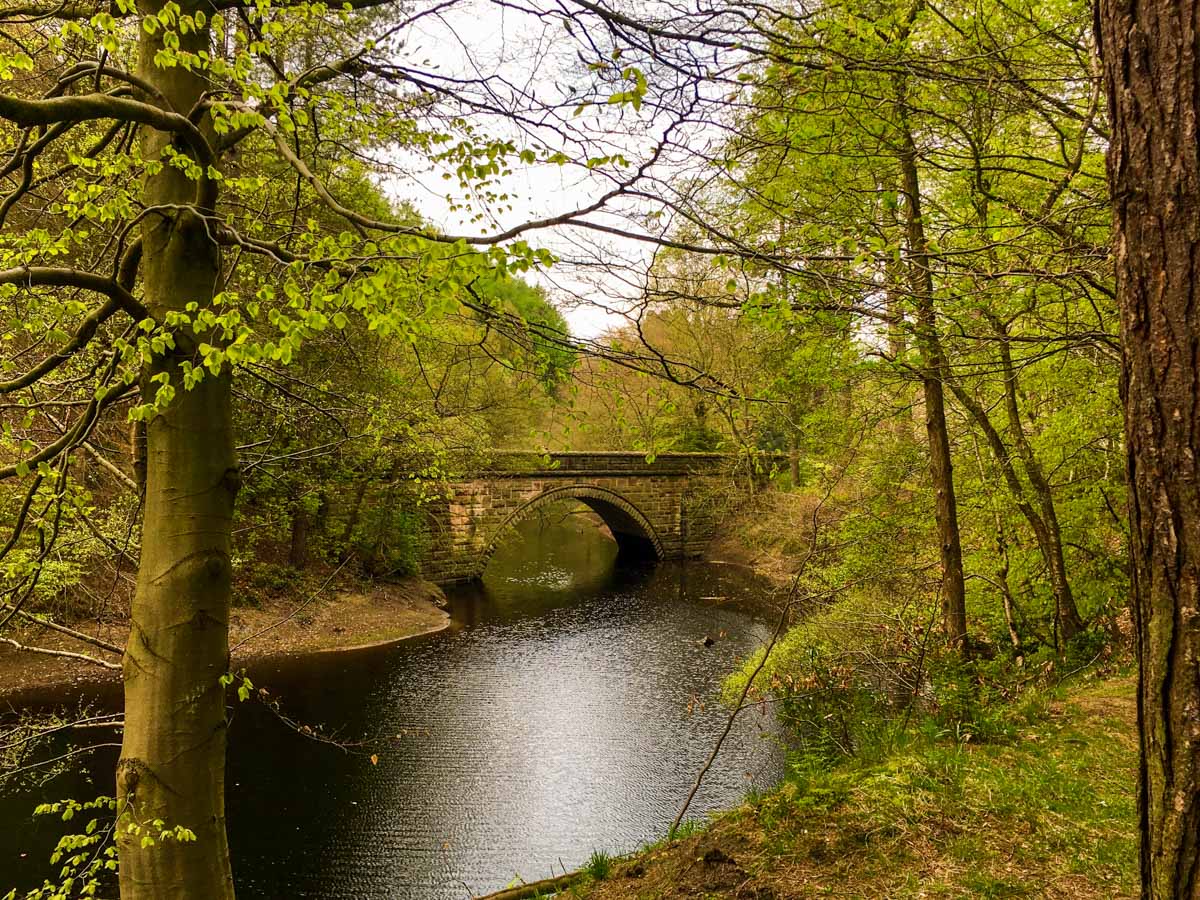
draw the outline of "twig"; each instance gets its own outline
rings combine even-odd
[[[73,749],[56,757],[6,771],[0,771],[0,781],[13,777],[21,773],[62,761],[80,754],[106,748],[121,748],[121,743],[102,743]]]
[[[850,466],[848,461],[837,477],[831,480],[825,493],[814,507],[811,516],[811,529],[812,537],[808,551],[798,567],[778,622],[770,640],[764,649],[763,655],[743,687],[737,703],[728,718],[724,728],[705,763],[698,773],[694,783],[672,824],[668,833],[672,838],[676,833],[705,776],[713,764],[738,715],[745,709],[745,700],[756,678],[765,666],[775,645],[785,629],[800,581],[810,562],[817,552],[821,511]],[[852,450],[857,451],[857,442]]]
[[[743,687],[736,705],[726,721],[725,727],[713,747],[706,761],[698,773],[690,791],[670,827],[668,834],[674,837],[682,821],[704,778],[710,769],[732,728],[737,716],[743,711],[746,698],[755,680],[765,665],[773,649],[784,630],[790,617],[790,612],[801,577],[799,573],[794,577],[788,597],[770,640],[765,649],[761,658]]]
[[[121,670],[121,664],[113,663],[85,654],[26,645],[11,638],[0,638],[0,643],[6,643],[18,651],[34,653],[83,661],[97,665],[109,670],[117,671]]]
[[[131,477],[104,456],[96,446],[87,439],[80,442],[79,447],[89,455],[100,465],[112,474],[135,495],[139,494],[138,486]],[[65,433],[67,429],[56,417],[47,412],[47,417],[61,433]]]
[[[1103,654],[1105,648],[1102,648],[1099,652],[1088,661],[1077,667],[1065,673],[1056,680],[1056,687],[1060,685],[1069,678],[1093,665]]]
[[[0,751],[9,751],[30,741],[40,739],[50,734],[73,728],[98,727],[121,727],[124,723],[121,713],[111,713],[72,721],[49,727],[41,728],[33,733],[0,745]]]

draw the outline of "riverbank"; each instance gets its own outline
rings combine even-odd
[[[230,617],[230,641],[233,669],[271,658],[350,650],[396,642],[442,630],[450,624],[442,589],[422,579],[413,577],[387,582],[364,583],[346,581],[323,590],[297,589],[296,595],[267,597],[253,605],[235,606]],[[17,705],[23,695],[60,688],[100,687],[120,680],[120,668],[109,668],[73,658],[23,651],[0,644],[0,705]],[[113,666],[120,664],[119,656],[101,649],[92,650],[79,641],[30,622],[10,633],[19,643],[61,652],[87,652]],[[75,626],[88,635],[112,646],[123,647],[128,633],[128,622],[118,618],[111,621]]]
[[[1027,719],[1011,742],[983,744],[953,741],[948,736],[913,734],[910,744],[871,764],[848,762],[826,773],[791,774],[779,788],[716,818],[706,829],[599,867],[605,878],[588,876],[559,895],[590,900],[625,900],[690,896],[733,898],[799,898],[1038,897],[1083,900],[1136,897],[1138,892],[1135,780],[1137,754],[1136,711],[1133,680],[1120,676],[1073,688],[1025,710]]]
[[[819,502],[818,498],[804,492],[764,491],[727,517],[706,549],[704,556],[706,561],[741,566],[779,586],[790,585],[802,560],[809,556],[813,538],[814,518]],[[820,517],[822,524],[831,515],[827,513]]]

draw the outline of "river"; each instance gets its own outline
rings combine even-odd
[[[444,632],[388,648],[316,656],[259,667],[251,676],[281,697],[281,709],[293,722],[319,725],[353,747],[342,749],[308,738],[254,702],[233,710],[227,788],[230,841],[240,898],[461,898],[576,868],[595,850],[620,854],[663,836],[729,715],[716,698],[723,675],[770,633],[769,612],[756,598],[766,587],[732,567],[698,564],[617,565],[615,544],[587,518],[561,509],[524,522],[492,561],[483,584],[450,592],[453,625]],[[110,793],[115,750],[95,754],[87,773],[73,768],[35,791],[0,798],[0,875],[0,897],[9,886],[30,887],[46,873],[44,859],[62,823],[28,821],[31,805],[42,800]],[[766,789],[781,777],[784,755],[769,712],[743,713],[691,808],[690,818],[736,804],[748,791]]]

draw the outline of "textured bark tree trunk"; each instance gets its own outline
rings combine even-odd
[[[351,549],[355,530],[357,529],[366,492],[371,481],[371,472],[363,472],[356,486],[354,495],[339,542],[339,550],[342,560],[348,559],[352,551]]]
[[[897,371],[908,373],[903,367],[908,346],[906,302],[909,298],[909,291],[906,287],[905,266],[901,250],[907,240],[907,226],[900,220],[898,199],[904,193],[894,178],[878,186],[885,198],[880,210],[880,217],[886,235],[895,242],[894,252],[890,247],[883,264],[885,309],[887,314],[887,345],[889,358],[897,364]],[[912,399],[908,417],[896,417],[892,425],[896,439],[906,442],[919,439],[924,426],[925,412],[923,398],[916,389],[904,388],[897,399],[902,401]]]
[[[1007,538],[1003,524],[997,515],[997,526],[996,539],[998,564],[996,570],[996,577],[1001,593],[1005,623],[1018,667],[1023,666],[1024,659],[1020,637],[1015,618],[1015,605],[1008,576],[1010,570]]]
[[[1108,168],[1114,203],[1114,254],[1123,341],[1122,382],[1125,412],[1134,617],[1139,664],[1138,711],[1141,752],[1139,777],[1140,863],[1144,898],[1200,898],[1200,481],[1196,458],[1200,452],[1200,224],[1200,1],[1190,0],[1100,0],[1098,26],[1112,129]]]
[[[326,536],[328,528],[329,504],[328,493],[323,490],[318,493],[317,509],[311,523],[310,530],[311,534],[316,535],[319,539]]]
[[[302,570],[307,566],[308,556],[308,539],[310,523],[310,516],[302,502],[295,502],[293,506],[293,510],[289,554],[289,565],[298,570]]]
[[[133,479],[140,493],[144,488],[146,477],[146,427],[144,422],[138,421],[130,424],[129,432],[130,438]],[[126,285],[132,292],[133,285]]]
[[[939,536],[943,582],[942,587],[943,628],[949,643],[965,651],[967,647],[965,583],[949,435],[945,411],[944,384],[948,375],[948,364],[937,329],[933,282],[922,212],[920,185],[915,145],[909,125],[901,87],[899,107],[901,131],[899,160],[902,188],[905,198],[909,274],[916,315],[914,339],[921,358],[921,371],[931,475],[936,495],[936,519]]]
[[[1016,622],[1015,603],[1009,579],[1010,567],[1007,529],[1004,518],[994,496],[990,496],[989,501],[995,526],[995,538],[997,558],[995,573],[996,584],[1001,594],[1005,622],[1017,666],[1022,668],[1024,660],[1021,638]],[[977,440],[973,438],[975,455],[981,480],[986,482],[988,475]]]
[[[800,464],[799,438],[797,429],[791,421],[787,425],[789,474],[792,488],[797,490],[800,486],[801,477]],[[793,406],[792,411],[794,417],[795,411]]]
[[[1005,410],[1010,430],[1040,512],[1036,517],[1030,514],[1031,507],[1026,502],[1022,510],[1034,530],[1050,579],[1055,605],[1055,639],[1070,640],[1085,627],[1076,605],[1067,572],[1060,527],[1051,487],[1027,437],[1018,401],[1018,377],[1013,364],[1007,323],[985,307],[982,312],[997,337],[1004,388]],[[982,407],[977,404],[969,410],[979,424],[990,431],[989,442],[1005,472],[1005,476],[1019,503],[1024,501],[1023,492],[1012,468],[1011,457]],[[990,198],[982,183],[982,159],[976,150],[975,163],[977,177],[973,199],[981,232],[990,242]],[[981,120],[975,124],[975,146],[981,148],[987,144],[986,129]],[[989,280],[1000,267],[994,244],[989,244]],[[951,384],[956,396],[962,399],[965,392]]]
[[[907,350],[907,338],[905,328],[905,292],[900,287],[904,281],[903,262],[897,241],[896,252],[889,252],[884,264],[885,307],[888,318],[887,327],[887,343],[889,356],[894,360],[901,360]],[[888,235],[903,235],[906,229],[899,219],[897,202],[885,201],[880,213]],[[885,195],[899,196],[902,192],[892,184],[884,191]]]
[[[206,377],[190,391],[183,388],[178,363],[191,354],[180,335],[177,348],[153,363],[147,375],[167,372],[176,390],[174,400],[146,428],[146,474],[142,548],[130,636],[124,660],[125,730],[118,770],[120,889],[123,900],[177,898],[220,900],[234,896],[225,828],[224,785],[226,722],[222,675],[227,669],[231,569],[230,548],[233,503],[239,481],[232,433],[230,376]],[[219,255],[198,215],[178,207],[195,202],[197,184],[170,165],[144,181],[144,205],[165,208],[144,218],[142,274],[145,303],[157,320],[192,301],[210,306],[219,270]],[[159,69],[153,61],[161,40],[161,28],[154,36],[142,29],[139,74],[161,91],[177,110],[193,110],[208,86],[201,77],[182,68]],[[141,137],[144,158],[157,160],[172,136],[145,127]],[[195,842],[158,840],[158,818],[168,827],[183,826],[195,832]],[[208,31],[180,35],[184,50],[210,50]],[[142,14],[158,12],[162,0],[141,0]],[[208,4],[184,1],[183,13]],[[128,822],[142,824],[144,832],[127,832]],[[152,846],[141,845],[144,834],[156,839]]]

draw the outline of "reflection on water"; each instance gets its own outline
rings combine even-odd
[[[366,751],[348,753],[301,737],[255,705],[238,709],[232,728],[229,770],[229,819],[236,877],[241,897],[458,898],[501,887],[518,875],[531,880],[576,867],[595,849],[622,852],[663,835],[727,715],[714,701],[722,675],[769,631],[761,616],[731,600],[753,589],[741,575],[721,567],[667,564],[640,569],[614,568],[615,544],[580,515],[528,521],[494,559],[483,584],[453,593],[454,627],[439,635],[385,650],[321,657],[255,674],[284,696],[289,716],[325,726],[348,740],[388,736],[375,766]],[[778,777],[782,760],[768,715],[745,714],[693,805],[695,815],[736,803],[748,789],[766,787]],[[73,787],[66,779],[47,790],[54,797]],[[706,649],[705,635],[720,638]]]

